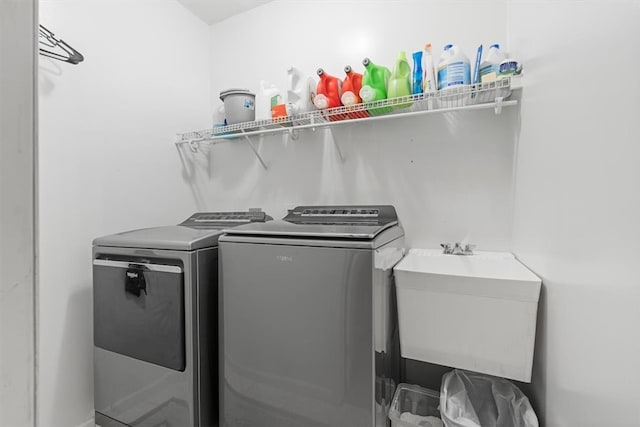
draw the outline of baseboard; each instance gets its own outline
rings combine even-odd
[[[75,427],[94,427],[95,425],[95,419],[92,415],[92,417],[78,425]]]

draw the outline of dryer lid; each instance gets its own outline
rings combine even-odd
[[[269,221],[273,218],[258,210],[251,210],[247,212],[203,212],[195,213],[178,225],[157,227],[134,230],[101,237],[94,239],[93,244],[97,246],[176,250],[189,251],[216,246],[223,229],[249,223]]]
[[[281,220],[264,223],[249,224],[231,229],[224,229],[226,234],[266,236],[326,238],[349,239],[369,240],[374,238],[383,231],[399,223],[394,206],[384,205],[341,205],[339,206],[300,206],[293,209]]]

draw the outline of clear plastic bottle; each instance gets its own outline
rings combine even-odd
[[[432,92],[436,91],[438,87],[437,84],[437,77],[435,71],[433,58],[431,49],[432,49],[431,43],[427,43],[425,46],[424,63],[425,61],[424,74],[425,72],[424,81],[424,93]]]

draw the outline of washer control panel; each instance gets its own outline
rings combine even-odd
[[[209,228],[226,227],[255,222],[263,222],[273,219],[260,209],[250,209],[249,211],[243,212],[238,211],[234,212],[201,212],[195,213],[178,225],[196,228]]]
[[[292,223],[309,224],[345,225],[352,224],[360,224],[383,225],[393,222],[397,222],[397,215],[393,206],[342,206],[300,206],[290,211],[284,220]]]

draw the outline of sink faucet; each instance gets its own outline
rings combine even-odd
[[[473,250],[476,245],[470,244],[466,244],[463,246],[459,241],[454,244],[450,243],[442,243],[441,246],[443,249],[443,254],[458,255],[473,255]]]

